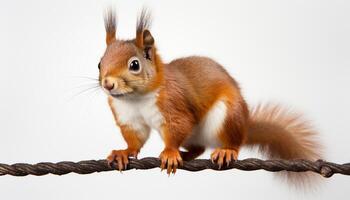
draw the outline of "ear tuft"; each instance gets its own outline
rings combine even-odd
[[[152,19],[150,11],[146,8],[143,8],[139,16],[137,21],[136,32],[137,36],[138,34],[142,34],[143,31],[150,28],[152,20],[151,21],[151,17]]]
[[[150,28],[151,22],[151,15],[149,11],[145,8],[143,8],[138,18],[136,28],[136,46],[142,49],[144,49],[146,44],[146,46],[149,46],[154,44],[154,40],[148,29]]]
[[[117,19],[115,10],[111,7],[110,7],[106,9],[104,16],[104,21],[106,33],[106,41],[107,45],[111,44],[112,42],[116,40],[116,35]]]
[[[136,32],[136,41],[135,39],[136,46],[142,50],[145,58],[149,60],[153,60],[155,51],[155,48],[153,48],[154,44],[154,39],[149,30],[151,23],[151,15],[149,11],[147,9],[143,8],[139,17],[137,21]]]

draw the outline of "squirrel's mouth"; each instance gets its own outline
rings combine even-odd
[[[118,98],[126,96],[128,93],[122,93],[114,94],[110,93],[111,96],[115,98]]]

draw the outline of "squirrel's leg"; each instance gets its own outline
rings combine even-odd
[[[181,120],[176,123],[172,124],[173,123],[169,122],[162,126],[162,130],[161,134],[165,144],[165,148],[164,149],[161,153],[159,157],[161,161],[161,169],[167,169],[167,173],[169,174],[171,173],[175,173],[178,166],[183,164],[182,158],[180,154],[179,148],[187,136],[191,129],[190,125],[186,123],[186,120]]]
[[[234,102],[226,101],[225,104],[227,108],[226,111],[226,116],[224,121],[222,125],[217,134],[217,136],[220,142],[220,147],[215,149],[211,155],[211,160],[219,165],[219,169],[224,164],[229,165],[231,161],[237,160],[240,147],[244,142],[246,137],[247,132],[248,110],[246,105],[243,100],[238,102]]]
[[[118,122],[117,115],[115,108],[113,105],[113,98],[109,96],[108,101],[109,105],[114,117],[116,123],[120,128],[123,137],[127,144],[127,148],[123,150],[113,150],[107,158],[108,163],[110,164],[115,161],[117,161],[119,170],[123,170],[127,165],[129,161],[129,157],[134,157],[136,158],[141,148],[148,138],[150,133],[150,128],[145,125],[141,124],[137,124],[137,129],[133,128],[134,124],[133,125],[121,124]]]
[[[187,146],[183,147],[188,151],[180,151],[180,154],[183,160],[185,161],[189,161],[193,160],[199,156],[203,153],[204,153],[205,149],[205,147],[201,146],[195,146],[191,145],[193,146]]]

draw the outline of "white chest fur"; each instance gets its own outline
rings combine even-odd
[[[118,120],[121,124],[125,124],[130,126],[137,130],[142,131],[142,130],[151,128],[160,131],[162,125],[164,121],[164,119],[156,103],[158,94],[156,91],[152,93],[148,94],[141,97],[133,98],[128,98],[114,99],[113,103],[117,116]]]

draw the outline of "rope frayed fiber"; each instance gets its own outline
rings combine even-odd
[[[316,162],[301,159],[299,160],[263,160],[251,158],[233,162],[228,166],[224,166],[220,168],[215,164],[213,164],[210,160],[202,159],[197,159],[192,161],[184,162],[183,166],[180,166],[179,169],[195,172],[196,171],[201,171],[206,169],[219,170],[223,170],[236,169],[248,171],[257,170],[264,170],[272,172],[284,171],[301,172],[311,171],[319,174],[326,178],[330,177],[334,174],[350,175],[350,163],[343,164],[339,164],[328,162],[322,160],[314,161]],[[85,160],[87,161],[74,162],[66,161],[55,163],[47,162],[43,162],[35,164],[18,163],[10,165],[0,163],[0,176],[6,175],[19,176],[24,176],[31,175],[40,176],[48,174],[62,175],[70,173],[85,174],[90,174],[95,172],[99,172],[116,170],[117,163],[112,163],[112,166],[109,166],[106,160]],[[156,168],[160,167],[160,161],[158,158],[148,157],[147,158],[137,159],[131,159],[126,169],[126,170],[135,169],[139,169],[143,170]]]

